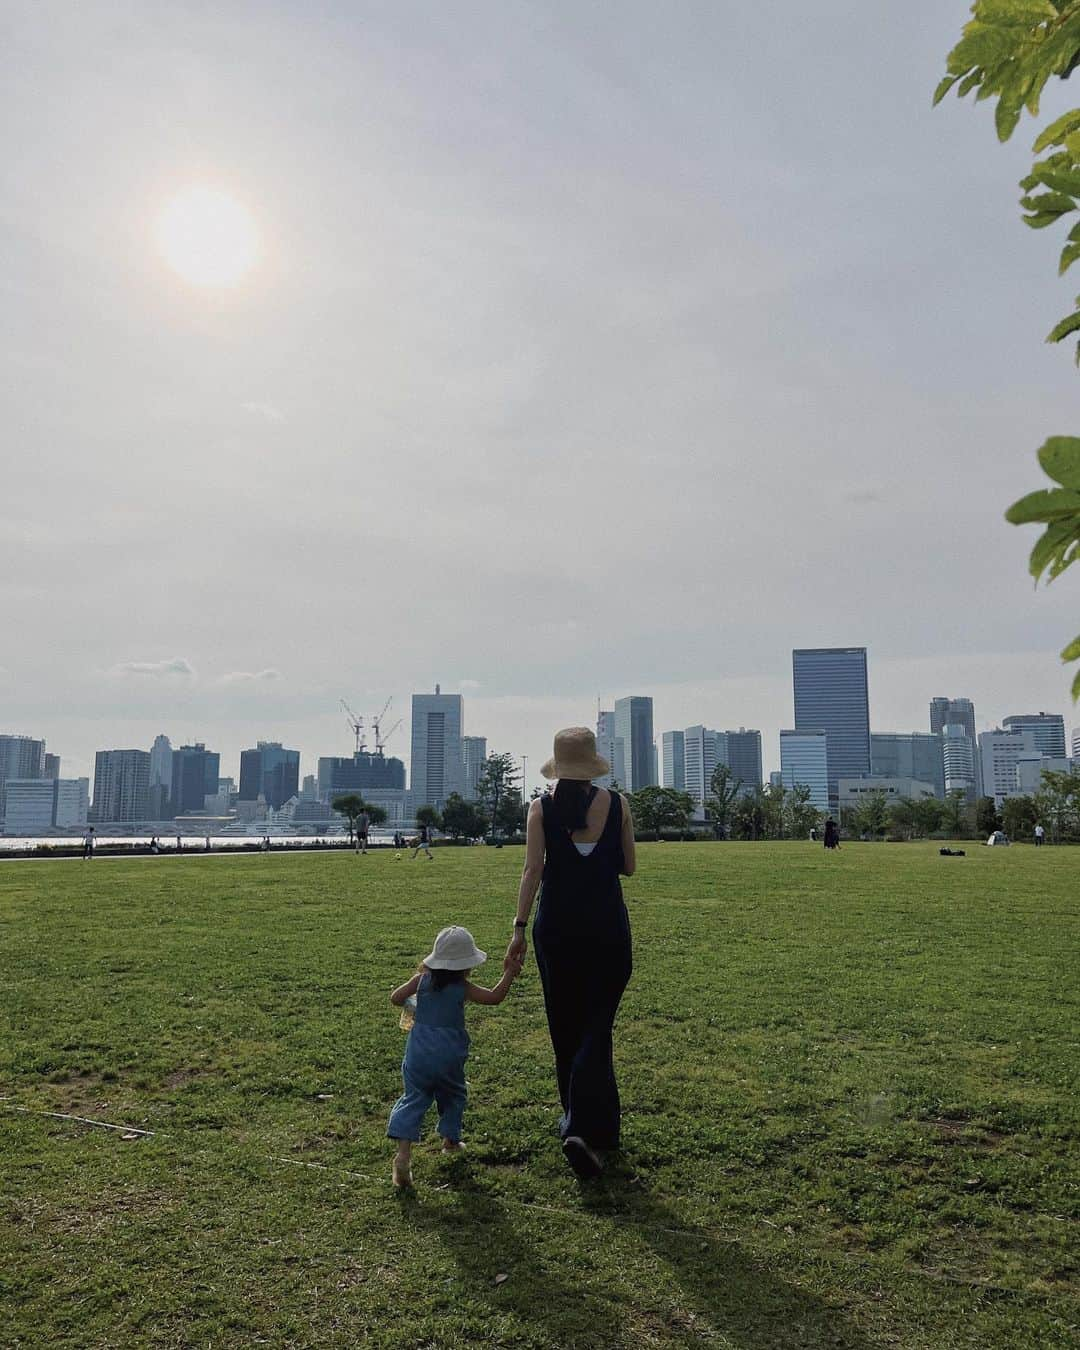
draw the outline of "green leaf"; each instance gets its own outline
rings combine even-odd
[[[1033,147],[1034,153],[1040,153],[1050,146],[1061,143],[1069,134],[1080,129],[1080,107],[1069,111],[1049,125],[1037,138]]]
[[[1080,243],[1066,245],[1062,252],[1059,263],[1059,275],[1063,275],[1080,256]]]
[[[1035,27],[1058,18],[1057,9],[1047,0],[981,0],[977,7],[977,14],[980,21],[1002,27],[1014,26],[1028,28]]]
[[[957,91],[958,97],[963,98],[975,87],[981,82],[984,77],[984,72],[978,68],[964,77],[960,82]]]
[[[1062,651],[1061,656],[1064,661],[1080,660],[1080,636],[1078,636]]]
[[[1042,214],[1028,215],[1021,217],[1024,223],[1033,229],[1043,229],[1055,224],[1060,220],[1063,213],[1055,212]]]
[[[939,83],[935,89],[932,102],[932,106],[937,106],[957,81],[959,77],[956,75],[946,75]]]
[[[1052,168],[1043,170],[1037,169],[1035,175],[1039,181],[1055,193],[1074,198],[1080,198],[1080,168],[1070,169],[1063,169]]]
[[[1064,487],[1080,491],[1080,437],[1050,437],[1038,451],[1038,462],[1048,476]]]
[[[1080,330],[1080,309],[1060,322],[1051,331],[1046,340],[1049,343],[1057,343],[1072,333]]]
[[[1074,679],[1071,691],[1074,702],[1076,701],[1080,701],[1080,673],[1078,673]]]
[[[1032,549],[1029,559],[1029,571],[1037,581],[1047,569],[1051,569],[1048,580],[1052,580],[1066,567],[1065,556],[1070,543],[1075,542],[1076,534],[1076,520],[1068,519],[1051,523]]]
[[[1019,122],[1022,110],[1022,104],[1017,104],[1000,97],[995,110],[995,125],[998,137],[1001,142],[1008,141]]]
[[[985,68],[994,66],[1011,55],[1015,40],[1013,35],[1000,29],[988,27],[977,23],[967,25],[964,35],[947,57],[947,68],[950,74],[962,75],[977,67]]]
[[[1029,494],[1014,503],[1006,512],[1006,520],[1013,524],[1038,523],[1048,523],[1080,513],[1080,491],[1069,489],[1043,489]]]
[[[1077,205],[1073,198],[1064,192],[1057,192],[1050,191],[1022,197],[1021,202],[1023,209],[1038,215],[1062,215],[1077,209]]]

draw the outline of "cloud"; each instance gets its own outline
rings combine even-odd
[[[463,679],[458,682],[461,690],[475,690],[482,687],[480,682],[472,679]]]
[[[255,401],[249,401],[241,404],[242,409],[254,416],[270,422],[281,422],[285,419],[283,412],[277,407],[271,403]]]
[[[239,671],[229,672],[221,677],[221,682],[227,684],[260,683],[268,683],[277,681],[283,678],[282,673],[274,668],[268,668],[255,672]]]
[[[156,662],[134,661],[119,663],[113,669],[115,673],[122,675],[141,675],[158,677],[176,675],[187,677],[194,677],[196,672],[185,658],[175,657],[171,659]]]

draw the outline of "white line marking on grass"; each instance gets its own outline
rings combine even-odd
[[[20,1106],[5,1105],[1,1109],[22,1113],[73,1121],[91,1126],[130,1133],[142,1136],[155,1136],[155,1131],[142,1129],[128,1125],[117,1124],[86,1118],[71,1114],[20,1107]]]

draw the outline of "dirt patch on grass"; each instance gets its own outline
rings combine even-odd
[[[162,1086],[171,1090],[175,1090],[183,1087],[194,1080],[204,1077],[206,1073],[205,1069],[190,1067],[176,1069],[162,1080]]]
[[[941,1143],[961,1145],[981,1151],[991,1151],[1001,1146],[1007,1137],[1003,1132],[980,1127],[969,1120],[955,1117],[941,1117],[920,1122],[921,1126],[930,1131]]]

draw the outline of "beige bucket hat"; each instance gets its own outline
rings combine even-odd
[[[427,969],[468,970],[484,963],[487,958],[486,953],[478,949],[471,933],[462,926],[450,926],[441,930],[436,938],[432,952],[422,960]]]
[[[563,778],[589,781],[610,773],[610,764],[597,753],[595,734],[586,727],[573,727],[558,731],[554,737],[553,756],[540,768],[541,775],[550,781]]]

